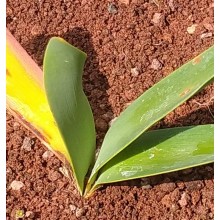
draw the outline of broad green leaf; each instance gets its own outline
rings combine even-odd
[[[124,149],[143,133],[146,130],[192,96],[197,92],[212,79],[214,74],[213,67],[214,58],[213,47],[212,47],[207,50],[175,71],[145,92],[128,107],[118,118],[109,129],[105,137],[98,157],[89,180],[90,185],[95,181],[95,177],[100,169],[102,167],[116,155]]]
[[[214,125],[200,125],[196,126],[173,128],[149,131],[144,133],[130,145],[111,160],[100,170],[99,175],[95,183],[94,188],[101,184],[127,180],[160,174],[200,165],[213,162],[214,158]]]
[[[95,146],[95,137],[96,139],[94,121],[89,103],[83,91],[82,84],[82,77],[86,54],[69,44],[61,38],[53,37],[49,42],[46,49],[43,68],[44,72],[44,80],[46,92],[50,107],[54,117],[67,148],[71,158],[72,166],[79,190],[82,193],[84,189],[84,181],[90,165],[94,158]]]

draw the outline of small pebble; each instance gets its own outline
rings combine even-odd
[[[35,25],[34,25],[31,30],[30,33],[34,36],[36,36],[42,34],[42,30],[41,26]]]
[[[69,177],[69,173],[66,167],[62,166],[64,167],[59,167],[59,171],[66,177]]]
[[[42,156],[44,160],[45,158],[45,160],[53,156],[54,155],[53,152],[48,150],[47,152],[46,150]]]
[[[208,33],[204,33],[200,35],[201,40],[202,39],[210,37],[212,37],[212,33],[210,32]]]
[[[29,137],[25,137],[23,141],[22,147],[21,148],[27,151],[31,151],[31,147],[34,143],[32,139]]]
[[[137,67],[133,68],[131,68],[131,72],[132,76],[136,77],[137,76],[139,75],[139,71]]]
[[[50,171],[48,177],[49,180],[53,182],[57,180],[62,177],[60,173],[57,171]]]
[[[162,65],[159,60],[155,59],[154,58],[151,64],[151,68],[155,70],[159,70],[162,69]]]
[[[11,182],[13,183],[10,184],[10,187],[14,190],[19,190],[24,186],[23,182],[15,180]]]
[[[210,219],[214,219],[214,214],[213,213],[209,213],[209,215]]]
[[[72,212],[74,212],[75,211],[77,207],[74,205],[70,204],[69,207]]]
[[[161,20],[162,16],[162,14],[160,13],[155,13],[153,17],[152,22],[155,24],[159,24]]]
[[[10,168],[6,168],[6,173],[8,174],[12,174],[12,169]]]
[[[35,215],[34,212],[30,211],[27,211],[25,214],[26,217],[32,219],[36,216]]]
[[[177,202],[179,203],[181,207],[185,207],[187,204],[186,193],[184,192],[181,197],[181,199]]]
[[[171,210],[174,212],[178,210],[179,208],[180,207],[176,204],[172,204],[171,206]]]
[[[76,217],[78,218],[84,215],[85,211],[84,208],[77,208],[75,212]]]
[[[108,12],[111,14],[116,14],[118,11],[116,5],[113,3],[109,3],[108,6]]]
[[[169,0],[168,2],[169,8],[170,6],[171,11],[175,11],[174,2],[173,1],[175,0]]]
[[[7,5],[6,12],[7,16],[11,16],[13,14],[13,10]]]
[[[187,28],[187,32],[190,34],[193,34],[195,32],[196,28],[198,25],[197,24],[193,24],[193,25]]]
[[[13,126],[14,130],[19,130],[20,126],[21,125],[17,122],[14,122]]]

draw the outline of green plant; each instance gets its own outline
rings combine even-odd
[[[94,190],[104,184],[114,182],[149,176],[173,171],[212,162],[213,160],[213,125],[204,125],[184,127],[147,131],[149,128],[173,110],[203,88],[208,83],[213,80],[213,46],[175,71],[145,92],[130,105],[117,119],[109,129],[104,139],[100,152],[96,161],[94,163],[95,151],[95,127],[91,109],[88,101],[83,91],[82,82],[82,76],[86,54],[78,49],[69,44],[61,38],[53,37],[49,42],[46,49],[43,66],[45,90],[51,110],[65,144],[69,155],[70,161],[79,191],[86,196],[91,194]],[[92,167],[92,171],[88,172],[90,167]]]

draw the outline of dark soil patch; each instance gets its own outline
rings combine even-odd
[[[95,115],[97,131],[97,145],[100,145],[108,127],[108,123],[133,101],[138,96],[172,71],[203,51],[213,44],[213,0],[207,0],[198,1],[182,0],[153,1],[134,0],[128,5],[113,1],[27,0],[7,0],[7,27],[37,63],[42,67],[43,53],[50,36],[61,36],[74,45],[85,51],[88,55],[84,76],[84,87]],[[93,197],[87,200],[81,199],[71,182],[58,169],[64,165],[54,156],[44,159],[46,149],[40,144],[38,140],[16,122],[9,114],[7,120],[7,219],[15,219],[16,210],[32,211],[26,219],[42,219],[114,219],[213,219],[213,165],[209,165],[145,179],[108,186],[96,192]],[[156,125],[157,128],[213,123],[213,85],[210,85],[192,99],[182,105]],[[9,188],[13,180],[21,181],[24,185],[21,189],[16,191]],[[31,149],[22,147],[24,140],[28,141],[27,137],[32,138]]]

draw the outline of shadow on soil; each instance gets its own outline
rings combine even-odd
[[[169,127],[186,126],[194,125],[213,124],[214,122],[214,104],[212,103],[208,104],[210,105],[205,105],[198,107],[198,109],[193,111],[189,114],[176,118],[172,123],[168,124]],[[165,126],[167,126],[166,123]]]
[[[108,82],[105,76],[99,69],[99,63],[97,58],[97,54],[93,46],[90,33],[85,29],[76,27],[70,31],[59,37],[61,37],[71,44],[85,52],[87,55],[87,57],[84,69],[83,80],[83,85],[85,93],[90,103],[93,113],[95,121],[104,115],[105,115],[105,120],[104,128],[96,128],[97,136],[97,145],[100,145],[103,138],[107,130],[109,121],[113,119],[113,113],[110,105],[108,101],[108,96],[107,91],[109,87]],[[39,35],[32,39],[32,41],[27,43],[27,48],[31,48],[31,52],[33,50],[38,51],[38,53],[35,52],[36,55],[33,55],[39,66],[42,66],[43,56],[47,44],[52,35],[48,36],[43,35]],[[104,114],[108,113],[107,116]]]

